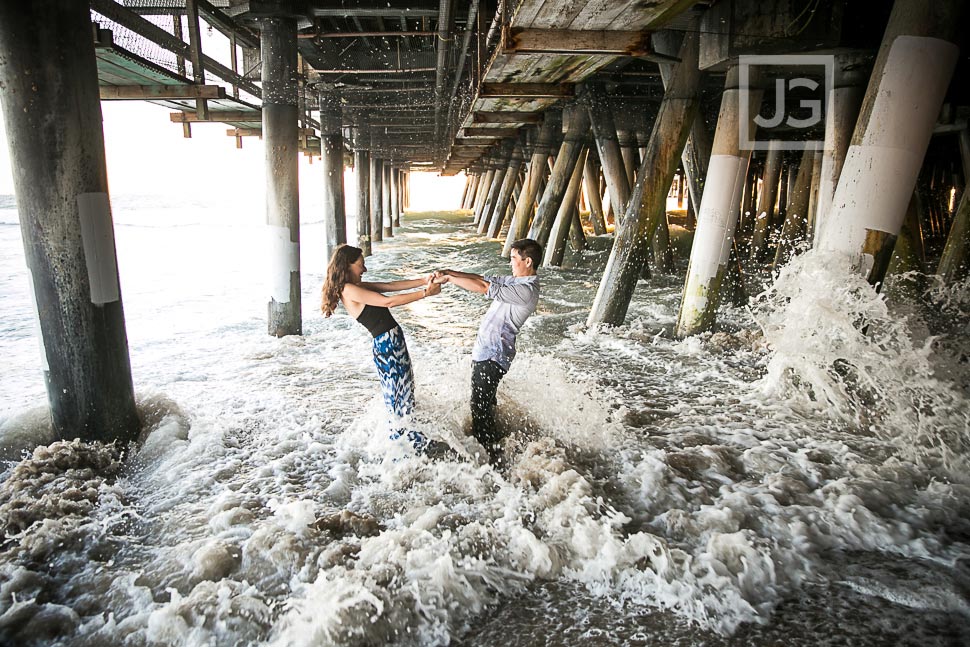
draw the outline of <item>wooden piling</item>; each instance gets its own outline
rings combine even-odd
[[[599,190],[599,181],[600,169],[598,155],[592,147],[588,152],[584,169],[584,185],[590,212],[590,219],[595,235],[604,235],[607,231],[603,209],[603,205]]]
[[[565,130],[564,138],[531,227],[529,231],[529,237],[545,247],[548,240],[554,221],[569,185],[575,166],[588,135],[590,121],[587,110],[581,106],[573,105],[564,110],[563,118]]]
[[[378,223],[382,228],[382,233],[387,233],[389,236],[393,221],[391,192],[392,192],[391,178],[393,171],[391,164],[389,160],[384,160],[381,167],[382,173],[381,193],[382,215],[381,221]]]
[[[778,195],[779,180],[781,176],[782,164],[782,149],[780,140],[770,140],[764,167],[762,187],[758,201],[749,253],[752,261],[763,261],[766,252],[768,237]]]
[[[473,220],[472,224],[477,227],[480,219],[487,195],[491,188],[492,182],[495,172],[494,168],[489,167],[486,170],[480,183],[474,206],[473,216]]]
[[[66,0],[39,0],[28,3],[0,2],[0,87],[4,88],[2,105],[30,288],[34,297],[41,344],[41,361],[54,433],[58,438],[124,442],[136,440],[140,426],[135,404],[108,189],[97,73],[88,4]]]
[[[347,242],[345,197],[343,180],[344,176],[343,150],[344,148],[339,97],[333,93],[321,92],[319,97],[321,132],[321,151],[323,171],[323,214],[325,233],[325,257],[329,259],[336,247]]]
[[[263,87],[262,108],[262,132],[266,154],[266,221],[271,247],[272,268],[270,300],[268,304],[268,333],[277,337],[302,334],[298,165],[298,99],[296,19],[281,17],[270,17],[259,19]]]
[[[666,197],[678,165],[699,104],[698,33],[692,31],[685,33],[678,54],[679,62],[673,68],[646,151],[637,174],[637,181],[625,215],[617,229],[613,246],[586,324],[603,324],[619,325],[623,323],[638,278],[646,262],[647,252],[660,213],[665,212]]]
[[[788,211],[779,237],[773,264],[776,269],[788,260],[794,252],[795,245],[805,238],[811,187],[812,170],[814,165],[815,150],[806,148],[802,153],[790,198]]]
[[[362,250],[364,257],[372,254],[370,231],[370,156],[368,151],[362,148],[356,148],[354,152],[356,175],[357,215],[357,246]]]
[[[936,273],[948,284],[965,279],[968,274],[968,257],[970,257],[970,191],[964,190],[954,217]]]
[[[393,237],[393,230],[395,222],[399,222],[400,216],[400,204],[401,200],[400,181],[401,169],[390,167],[388,177],[390,188],[389,194],[390,202],[389,206],[390,210],[385,219],[385,227],[384,234],[385,238],[389,238]]]
[[[959,54],[956,42],[963,4],[957,0],[945,0],[929,3],[922,0],[896,0],[876,61],[825,226],[819,241],[819,248],[844,253],[847,263],[856,267],[873,284],[881,283],[928,145]]]
[[[369,164],[370,219],[368,227],[371,243],[383,241],[383,227],[384,213],[383,209],[384,177],[384,161],[371,153]],[[374,140],[372,139],[371,143],[373,149]]]
[[[574,216],[577,212],[577,199],[582,180],[588,148],[584,145],[579,152],[576,162],[548,238],[548,243],[544,246],[543,266],[560,266],[564,257],[567,237],[574,222]]]
[[[747,173],[751,152],[740,148],[738,136],[741,116],[739,106],[741,92],[748,92],[750,113],[756,114],[761,103],[761,91],[752,87],[740,88],[738,68],[731,65],[727,74],[713,146],[711,159],[698,218],[676,330],[677,337],[686,337],[707,330],[713,324],[720,297],[720,289],[729,261],[742,186]],[[752,118],[748,133],[754,133],[756,126]]]
[[[497,197],[495,205],[486,232],[488,238],[497,238],[503,225],[514,188],[519,176],[519,171],[523,162],[522,141],[517,141],[512,150],[508,163],[508,169]]]
[[[610,207],[615,218],[624,211],[630,197],[630,185],[628,180],[612,112],[607,100],[605,91],[601,84],[588,84],[584,89],[582,99],[587,107],[598,154],[610,199]]]
[[[556,133],[561,129],[561,114],[557,111],[549,111],[544,116],[542,124],[539,129],[535,145],[526,173],[522,190],[515,209],[503,249],[502,256],[509,257],[512,243],[526,236],[531,225],[535,204],[540,191],[544,184],[547,171],[547,163]]]

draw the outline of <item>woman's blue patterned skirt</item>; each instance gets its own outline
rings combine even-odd
[[[390,416],[391,439],[396,440],[404,434],[419,453],[425,448],[427,441],[421,433],[415,430],[408,430],[405,418],[414,411],[414,380],[412,366],[403,331],[399,325],[373,339],[373,353],[375,365],[379,374],[383,397]]]

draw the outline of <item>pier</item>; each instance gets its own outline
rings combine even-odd
[[[953,280],[966,274],[968,144],[966,62],[955,27],[962,3],[903,0],[871,10],[826,0],[805,13],[794,3],[589,0],[567,3],[532,0],[374,2],[210,1],[93,0],[87,13],[54,0],[4,14],[1,78],[13,160],[33,174],[17,177],[45,349],[45,363],[58,430],[85,435],[91,411],[119,410],[112,393],[130,401],[130,380],[123,365],[109,371],[118,384],[85,396],[86,385],[99,384],[99,356],[126,357],[124,319],[111,258],[110,199],[106,187],[72,176],[70,158],[101,154],[97,127],[54,118],[64,132],[38,146],[32,135],[45,115],[61,115],[72,91],[97,121],[97,101],[136,100],[167,106],[187,138],[194,129],[222,123],[237,146],[256,135],[266,146],[266,240],[273,273],[267,307],[268,333],[278,336],[301,334],[298,181],[325,183],[328,250],[350,239],[371,255],[399,224],[410,172],[428,171],[468,178],[462,202],[479,234],[506,242],[527,235],[548,246],[545,265],[561,265],[567,242],[582,250],[586,233],[614,236],[611,257],[586,323],[620,325],[639,277],[673,270],[665,203],[669,191],[680,195],[693,241],[677,329],[682,338],[713,328],[723,286],[771,263],[775,269],[809,246],[842,251],[874,286],[882,286],[912,200],[913,266]],[[47,220],[72,230],[70,247],[79,268],[72,281],[56,281],[50,241],[56,229],[31,225]],[[229,66],[202,47],[201,28],[217,30],[229,40]],[[118,420],[99,421],[96,437],[131,437],[131,404]],[[296,178],[297,155],[321,158],[324,177]],[[91,302],[55,325],[48,304]],[[97,312],[88,332],[68,343],[63,333]],[[356,237],[347,238],[345,204],[357,204]],[[340,181],[346,164],[356,167],[358,183],[347,192]],[[62,366],[65,343],[77,358]],[[785,99],[803,107],[785,114]],[[759,112],[774,105],[773,123]],[[67,57],[79,68],[54,65]],[[56,212],[43,205],[70,205]]]

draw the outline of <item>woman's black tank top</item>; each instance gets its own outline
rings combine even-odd
[[[375,338],[394,328],[398,325],[387,307],[366,305],[358,316],[357,321],[363,325],[372,335]]]

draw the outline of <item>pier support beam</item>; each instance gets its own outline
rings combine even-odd
[[[364,256],[372,255],[372,249],[370,231],[370,212],[371,208],[370,191],[370,156],[368,151],[359,147],[354,150],[356,178],[356,195],[357,245],[362,251]],[[361,136],[358,131],[356,138],[359,142]]]
[[[382,232],[389,232],[393,224],[392,206],[391,189],[392,191],[391,178],[393,171],[389,160],[382,160],[381,168],[382,174],[381,190],[382,218],[379,224],[382,228]]]
[[[761,101],[761,90],[739,87],[738,66],[730,66],[727,75],[712,150],[710,164],[699,213],[676,330],[677,337],[686,337],[706,330],[713,324],[720,297],[721,284],[726,273],[739,211],[740,198],[752,152],[739,147],[740,97],[742,91],[749,93],[750,118],[756,113]],[[751,119],[748,132],[755,133],[755,122]]]
[[[627,176],[611,109],[607,102],[605,91],[600,85],[594,84],[586,88],[582,98],[588,109],[591,125],[610,200],[611,209],[616,220],[619,220],[630,198],[630,186]]]
[[[772,267],[777,268],[788,260],[793,253],[795,245],[805,236],[808,219],[808,208],[810,200],[812,173],[814,164],[815,150],[807,149],[802,152],[793,188],[789,196],[788,210],[779,237]]]
[[[271,296],[268,306],[268,333],[277,337],[302,334],[298,168],[298,100],[296,19],[270,16],[259,20],[263,86],[262,129],[266,154],[266,222],[271,243]]]
[[[853,130],[864,95],[864,80],[852,64],[854,60],[841,56],[836,58],[834,87],[827,101],[824,148],[823,148],[813,238],[813,244],[817,245],[829,211],[849,146]]]
[[[819,248],[845,254],[848,263],[865,275],[872,285],[882,281],[929,143],[959,52],[956,40],[964,3],[953,0],[928,3],[923,0],[896,0],[872,74],[828,216],[819,241]]]
[[[508,165],[508,169],[498,196],[486,233],[489,238],[497,238],[504,223],[515,185],[519,179],[519,172],[523,163],[523,157],[522,142],[515,142]]]
[[[623,323],[638,279],[646,263],[648,250],[661,213],[665,213],[666,198],[675,174],[699,105],[698,33],[686,32],[678,53],[679,62],[673,68],[646,151],[637,174],[637,183],[624,216],[616,231],[614,243],[587,321],[587,325],[602,324],[619,325]]]
[[[566,132],[548,182],[534,219],[528,237],[545,246],[548,241],[552,226],[569,184],[578,159],[587,139],[590,125],[588,110],[580,106],[571,106],[564,111],[564,125]]]
[[[964,189],[954,218],[952,223],[937,271],[945,283],[949,284],[964,278],[970,273],[968,266],[968,260],[970,260],[970,190]]]
[[[60,438],[107,442],[135,440],[140,427],[135,405],[108,190],[97,72],[88,4],[68,0],[39,0],[28,3],[0,2],[0,85],[3,89],[3,111],[29,279],[38,314],[43,369],[54,433]]]
[[[561,266],[564,257],[567,238],[571,231],[575,219],[578,215],[577,203],[583,175],[588,148],[583,146],[580,151],[549,236],[547,245],[545,245],[543,262],[543,266]],[[585,246],[585,237],[581,243]],[[579,244],[577,240],[573,244]]]
[[[484,235],[487,231],[504,185],[505,179],[508,175],[509,165],[513,150],[511,144],[507,144],[502,147],[493,163],[494,172],[489,190],[478,223],[478,233]]]
[[[758,201],[749,253],[750,261],[760,261],[764,259],[775,206],[778,196],[778,190],[782,167],[782,156],[781,141],[771,139],[767,153],[762,181],[762,187]]]
[[[385,229],[384,234],[386,238],[393,237],[393,229],[396,223],[400,222],[401,189],[400,184],[400,179],[401,173],[400,169],[390,167],[389,172],[390,196],[390,211],[385,222]]]
[[[336,247],[347,242],[345,197],[343,179],[344,175],[343,166],[343,137],[341,129],[341,116],[339,98],[331,93],[320,93],[320,101],[321,145],[323,173],[323,202],[326,252],[326,258],[329,259]]]
[[[492,180],[495,174],[495,168],[487,168],[479,185],[478,192],[475,200],[473,216],[473,225],[477,226],[479,222],[486,198],[491,188]]]
[[[595,235],[603,235],[607,232],[602,201],[599,190],[599,182],[600,168],[598,156],[594,148],[591,148],[588,153],[584,167],[584,188],[590,211],[590,219]]]
[[[384,214],[383,210],[384,174],[384,164],[382,159],[376,157],[372,154],[369,161],[369,191],[370,195],[369,230],[372,244],[383,240],[383,226]],[[371,145],[373,150],[374,143],[372,139]]]
[[[536,145],[527,168],[526,175],[516,206],[503,250],[501,255],[507,259],[510,255],[512,242],[526,237],[530,226],[537,197],[541,187],[544,183],[548,160],[556,133],[561,127],[560,116],[558,112],[547,111],[544,116],[544,120],[539,129]]]

